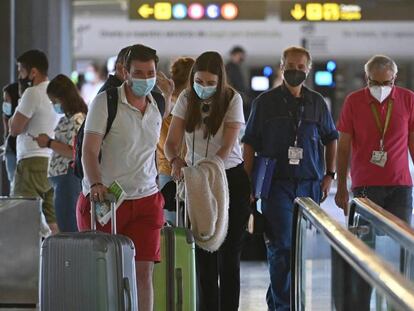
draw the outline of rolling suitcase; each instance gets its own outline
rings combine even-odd
[[[41,254],[40,311],[134,311],[138,309],[136,285],[135,262],[135,251],[133,243],[129,238],[121,235],[116,235],[116,218],[114,198],[108,195],[108,199],[111,203],[111,212],[112,234],[105,233],[96,231],[95,204],[91,202],[91,217],[92,231],[77,233],[63,233],[47,238],[42,245]]]
[[[176,205],[177,209],[176,216],[176,221],[177,227],[164,227],[161,232],[161,263],[155,265],[153,278],[154,288],[154,311],[196,311],[196,280],[195,257],[195,247],[193,235],[187,227],[187,211],[184,203],[184,227],[178,227],[180,211],[180,205],[178,195],[176,195]]]
[[[35,308],[38,303],[39,263],[41,239],[40,233],[41,225],[41,215],[42,201],[36,198],[8,197],[0,197],[0,204],[0,308]]]

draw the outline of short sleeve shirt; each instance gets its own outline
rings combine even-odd
[[[250,145],[260,155],[273,158],[277,160],[274,179],[320,180],[324,177],[325,166],[323,146],[339,138],[331,115],[323,98],[320,94],[302,86],[302,96],[298,99],[292,96],[285,86],[281,86],[263,93],[256,98],[252,105],[252,111],[250,115],[242,142]],[[297,138],[297,147],[303,148],[303,158],[298,166],[289,164],[288,153],[289,147],[293,146]]]
[[[215,155],[222,146],[223,144],[223,137],[224,123],[229,122],[235,122],[244,124],[243,103],[240,94],[236,93],[235,94],[230,101],[227,112],[225,114],[222,124],[215,135],[209,139],[204,138],[204,132],[203,127],[198,128],[192,133],[185,132],[185,140],[187,148],[186,161],[189,165],[193,165],[193,154],[194,156],[194,164],[201,159]],[[237,140],[227,158],[224,162],[226,169],[232,168],[240,164],[243,160],[241,150],[240,141]],[[182,92],[177,101],[172,112],[173,116],[177,117],[184,120],[189,103],[188,102],[187,91]],[[202,116],[204,117],[208,116],[208,113],[202,112]],[[202,102],[208,105],[212,102],[207,100],[207,101]]]
[[[156,148],[159,138],[162,119],[156,103],[150,93],[147,97],[148,102],[144,115],[136,108],[129,103],[126,98],[125,92],[126,82],[122,86],[118,87],[118,102],[117,113],[109,132],[103,140],[101,151],[101,159],[100,166],[102,179],[102,183],[107,186],[116,180],[121,186],[127,194],[126,199],[137,199],[149,196],[158,192],[158,188],[156,182],[157,172],[155,162],[155,154]],[[107,97],[106,92],[101,92],[93,101],[90,105],[85,124],[85,133],[92,133],[104,136],[106,128],[108,112],[107,107]],[[89,193],[90,183],[86,176],[82,182],[83,193],[85,196]]]
[[[49,82],[43,82],[38,85],[27,88],[24,92],[16,110],[30,120],[28,122],[24,132],[17,136],[17,160],[33,157],[50,157],[52,151],[48,148],[42,148],[38,146],[37,142],[33,140],[31,136],[37,137],[39,134],[44,133],[50,137],[54,137],[54,130],[59,120],[59,116],[55,112],[46,91]]]
[[[66,116],[61,117],[57,126],[55,129],[55,140],[71,146],[73,146],[74,139],[78,132],[85,118],[85,113],[78,113],[69,117],[65,115]],[[70,163],[72,159],[63,156],[56,152],[52,152],[52,156],[49,165],[48,177],[52,177],[66,174],[68,170]]]
[[[368,88],[361,89],[347,96],[344,103],[338,123],[338,131],[351,135],[352,140],[351,167],[352,187],[371,186],[391,186],[402,185],[411,186],[412,182],[409,170],[408,161],[408,141],[409,133],[414,131],[414,93],[409,90],[395,86],[390,95],[381,105],[370,93]],[[372,152],[379,149],[381,135],[375,121],[371,108],[372,103],[379,113],[381,120],[384,124],[387,112],[389,100],[393,100],[393,107],[389,127],[385,135],[384,142],[384,149],[387,153],[387,162],[383,168],[371,163]]]

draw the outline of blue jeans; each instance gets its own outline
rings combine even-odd
[[[286,311],[290,310],[290,280],[291,276],[290,263],[293,216],[294,200],[297,197],[311,197],[315,202],[319,203],[321,196],[320,181],[314,180],[297,182],[286,180],[273,180],[269,198],[262,200],[262,210],[265,217],[265,228],[267,255],[270,277],[270,285],[267,292],[266,298],[269,310],[274,311]]]
[[[6,148],[5,159],[6,169],[8,177],[9,183],[10,183],[10,187],[12,187],[16,169],[17,164],[16,153],[11,150],[8,148]],[[11,192],[12,192],[11,188],[10,191]]]
[[[73,168],[69,168],[67,174],[51,177],[49,179],[54,189],[54,198],[53,205],[54,205],[57,222],[60,232],[78,232],[76,217],[76,206],[77,200],[81,191],[81,182],[79,178],[75,176],[73,172]]]
[[[336,311],[355,310],[355,306],[358,306],[358,310],[365,311],[370,310],[371,295],[372,289],[370,285],[356,272],[351,267],[347,262],[334,251],[333,254],[333,283],[333,292]],[[411,225],[412,209],[412,187],[408,186],[370,186],[368,187],[358,187],[353,189],[354,197],[365,197],[369,199],[386,210]],[[361,239],[372,248],[375,248],[375,228],[371,228],[370,233]],[[365,223],[363,218],[359,223],[360,225]],[[367,221],[366,224],[370,226]]]

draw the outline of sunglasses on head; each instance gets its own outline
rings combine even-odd
[[[156,55],[156,50],[153,49],[149,47],[141,45],[133,45],[135,46],[131,46],[127,53],[125,57],[125,61],[127,62],[131,56],[131,54],[135,55],[136,54]]]

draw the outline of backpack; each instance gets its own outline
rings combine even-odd
[[[84,137],[84,130],[86,119],[82,124],[76,136],[74,142],[74,154],[73,165],[74,173],[78,178],[83,179],[84,173],[82,163],[82,149]],[[118,90],[115,86],[115,88],[110,88],[106,90],[107,100],[107,112],[108,110],[107,124],[105,132],[103,139],[105,139],[111,128],[117,113],[118,103]],[[157,105],[162,118],[164,113],[165,107],[165,101],[163,97],[160,93],[155,92],[151,92],[152,95],[157,104]],[[100,162],[101,155],[99,155],[99,160]]]

